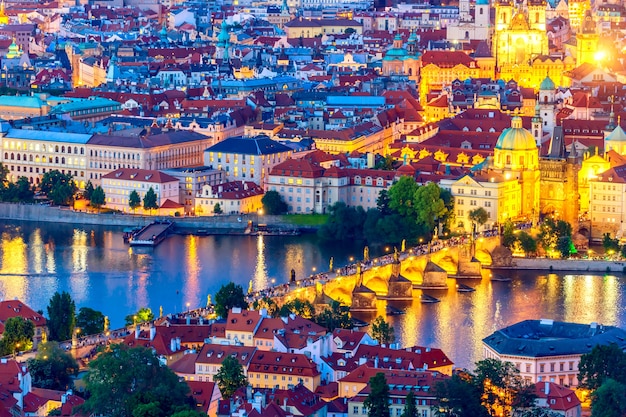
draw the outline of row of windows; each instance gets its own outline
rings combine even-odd
[[[616,212],[616,208],[613,206],[614,207],[608,206],[598,206],[594,205],[593,207],[593,211],[596,212],[614,213]]]
[[[457,205],[463,205],[465,204],[463,199],[458,199],[458,197],[455,201]],[[469,200],[469,205],[472,206],[477,206],[477,200]],[[483,205],[485,207],[491,207],[491,201],[485,201]]]
[[[465,194],[465,189],[461,188],[458,188],[457,190],[457,194],[461,195]],[[477,190],[475,189],[470,189],[470,195],[478,195]],[[492,194],[491,190],[485,190],[484,196],[491,196]]]
[[[28,155],[24,154],[18,154],[5,152],[4,157],[4,161],[14,160],[28,162],[43,163],[47,163],[66,164],[66,157],[48,157],[44,155],[40,158],[39,154],[34,156],[32,154]],[[85,165],[85,159],[73,158],[69,157],[71,158],[67,158],[67,163],[70,165]]]
[[[79,154],[84,155],[85,151],[83,147],[77,148],[79,147],[63,146],[55,145],[54,148],[50,144],[48,147],[44,144],[32,143],[26,143],[11,141],[4,141],[4,148],[7,149],[38,151],[47,152],[45,151],[58,153]]]

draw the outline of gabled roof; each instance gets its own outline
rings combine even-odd
[[[172,176],[156,170],[149,170],[125,168],[120,168],[101,177],[104,179],[115,179],[128,181],[132,181],[140,183],[142,182],[154,184],[162,184],[170,182],[179,182],[179,180]]]
[[[31,308],[18,300],[0,301],[0,322],[4,323],[8,318],[15,317],[20,317],[32,321],[35,325],[37,327],[45,326],[47,322],[45,317],[31,309]]]

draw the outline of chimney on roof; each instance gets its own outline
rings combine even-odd
[[[545,391],[544,391],[546,396],[549,395],[550,391],[550,384],[547,380],[545,383]]]
[[[172,338],[170,341],[170,349],[173,353],[174,352],[178,349],[177,348],[176,338]]]
[[[150,325],[149,331],[149,335],[150,341],[154,340],[156,333],[156,328],[152,322]]]
[[[377,355],[374,359],[374,368],[378,368],[379,360],[378,356]]]
[[[190,325],[191,324],[190,322],[191,318],[188,314],[186,317],[186,325]]]
[[[138,340],[140,337],[140,327],[138,323],[135,327],[135,340]]]
[[[367,362],[367,358],[364,356],[363,356],[359,358],[358,364],[361,365],[365,364]]]

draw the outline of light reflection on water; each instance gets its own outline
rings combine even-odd
[[[45,310],[51,295],[56,291],[69,291],[79,307],[88,306],[109,315],[113,326],[121,326],[125,316],[145,306],[157,313],[161,305],[166,314],[205,304],[208,295],[213,294],[225,283],[232,281],[247,289],[251,279],[255,290],[267,287],[274,278],[278,282],[287,282],[292,268],[298,278],[309,275],[314,268],[320,272],[327,270],[332,255],[335,267],[343,266],[350,257],[361,255],[362,248],[345,245],[320,244],[313,236],[288,237],[212,236],[172,236],[155,249],[130,248],[123,244],[121,232],[96,228],[22,223],[0,226],[0,295],[5,299],[20,298],[37,310]],[[406,314],[388,318],[396,330],[398,341],[404,346],[417,344],[442,348],[458,366],[472,367],[472,363],[482,358],[482,339],[497,329],[521,320],[546,318],[587,323],[594,321],[609,325],[623,325],[626,319],[623,303],[626,290],[622,276],[589,276],[513,271],[510,282],[491,282],[487,272],[482,279],[463,281],[477,290],[472,293],[456,292],[455,280],[448,280],[448,289],[428,293],[440,299],[441,303],[423,304],[418,300],[422,290],[414,290],[414,301],[396,308],[406,309]],[[381,301],[378,305],[379,313],[385,312],[387,305]],[[380,255],[375,248],[369,248],[372,256]]]

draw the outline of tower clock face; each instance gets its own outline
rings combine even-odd
[[[521,64],[525,62],[525,58],[527,51],[527,43],[525,38],[523,37],[517,37],[514,44],[515,52],[515,63],[517,64]]]

